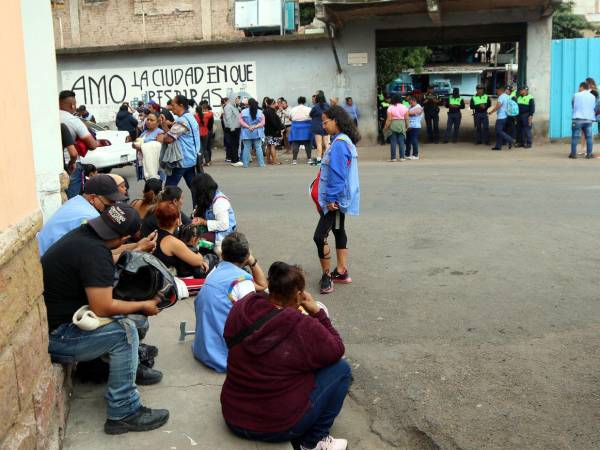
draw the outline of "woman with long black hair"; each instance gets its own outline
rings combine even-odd
[[[315,138],[316,148],[317,151],[316,164],[320,164],[323,154],[330,142],[330,137],[322,125],[322,114],[331,107],[326,101],[323,91],[318,91],[315,100],[317,101],[312,108],[310,115],[312,122],[311,131]]]
[[[355,145],[360,139],[360,135],[353,120],[341,106],[334,106],[322,113],[322,125],[327,134],[333,136],[333,141],[330,147],[324,153],[318,179],[318,187],[312,189],[313,197],[317,206],[320,216],[314,235],[314,239],[317,249],[323,274],[320,283],[320,291],[322,295],[333,291],[333,283],[343,283],[347,284],[352,282],[348,272],[347,263],[347,237],[344,226],[345,215],[359,215],[360,193],[358,166],[358,157]],[[330,271],[331,249],[326,241],[330,231],[335,237],[337,265],[333,272]]]
[[[221,244],[224,238],[229,234],[235,231],[237,227],[235,214],[230,201],[219,189],[218,185],[210,175],[204,173],[196,176],[192,183],[192,191],[197,203],[194,213],[194,223],[206,226],[208,233],[214,234],[215,249],[214,250],[217,255],[221,255]]]
[[[252,146],[258,150],[256,151],[259,167],[265,167],[264,158],[261,148],[261,144],[264,137],[265,117],[262,111],[258,108],[258,104],[255,99],[251,98],[248,102],[248,107],[243,110],[240,117],[241,131],[241,137],[243,145],[242,156],[243,168],[249,167],[250,153]]]

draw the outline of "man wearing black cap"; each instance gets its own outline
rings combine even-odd
[[[517,146],[521,145],[525,148],[531,148],[532,144],[532,122],[535,111],[535,102],[533,97],[529,93],[527,86],[521,86],[516,101],[519,107],[519,115],[517,119]]]
[[[428,142],[438,144],[439,142],[439,115],[441,100],[439,96],[435,94],[433,86],[428,86],[427,91],[424,97],[423,106],[427,130]]]
[[[135,323],[123,315],[138,313],[148,316],[157,314],[158,299],[143,301],[123,301],[113,299],[114,265],[112,250],[122,245],[128,237],[136,233],[141,225],[139,215],[130,205],[118,203],[104,209],[100,216],[93,219],[66,234],[47,250],[41,260],[43,271],[44,293],[49,329],[49,352],[55,361],[89,361],[107,354],[109,358],[109,376],[106,396],[108,417],[104,427],[107,434],[119,434],[131,431],[143,431],[158,428],[167,422],[170,413],[166,410],[153,410],[142,406],[136,384],[139,339]],[[80,308],[87,305],[99,318],[113,318],[114,320],[97,328],[82,330],[72,322],[73,315]]]
[[[478,85],[476,89],[476,93],[472,98],[470,102],[470,107],[473,112],[475,129],[476,131],[476,145],[482,144],[489,145],[489,125],[488,110],[491,106],[491,99],[484,92],[484,88],[482,85]]]
[[[461,110],[465,109],[465,105],[458,88],[454,88],[452,94],[447,101],[448,112],[447,125],[444,138],[444,143],[448,143],[450,138],[452,132],[452,140],[455,144],[458,140],[459,131],[461,122]]]
[[[516,125],[518,118],[508,115],[505,126],[505,131],[513,140],[513,142],[516,141],[517,135]],[[516,101],[516,92],[513,86],[509,84],[506,87],[505,93],[508,95],[510,100]]]
[[[49,219],[37,235],[40,257],[44,254],[52,245],[64,235],[89,220],[98,217],[104,209],[118,201],[123,201],[128,198],[121,192],[114,178],[108,175],[101,174],[93,177],[86,183],[83,194],[75,196],[62,205]],[[141,240],[136,245],[128,244],[119,250],[128,250],[151,251],[155,246],[155,236],[149,236],[149,238]]]

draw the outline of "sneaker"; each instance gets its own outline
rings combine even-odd
[[[349,275],[347,268],[343,274],[338,273],[337,268],[330,274],[333,283],[349,284],[352,283],[352,279]]]
[[[123,434],[132,431],[136,432],[152,430],[158,428],[167,423],[169,416],[169,411],[165,409],[152,409],[141,406],[136,413],[119,420],[107,419],[104,426],[105,433],[112,435]]]
[[[161,381],[163,376],[162,372],[159,371],[146,366],[142,364],[138,364],[136,375],[136,384],[141,385],[152,385],[157,383]]]
[[[577,159],[577,155],[569,154],[568,158],[569,157],[571,159]]]
[[[309,165],[313,165],[315,163],[311,160],[313,159],[311,159],[307,161],[308,166]]]
[[[329,274],[323,274],[321,279],[320,282],[320,293],[322,294],[326,294],[330,293],[334,291],[332,280]]]
[[[243,162],[239,161],[235,163],[230,164],[232,165],[230,166],[237,167],[243,167]]]
[[[329,435],[318,442],[316,446],[312,450],[347,450],[348,441],[344,439],[336,439]],[[301,450],[311,450],[308,448],[303,446],[299,446]]]
[[[398,160],[395,158],[391,159],[386,160],[389,162],[395,162]]]
[[[292,165],[297,165],[297,161],[295,160],[293,160],[292,163]]]
[[[227,163],[231,163],[231,160],[229,159],[225,159],[226,164]]]
[[[420,159],[419,156],[412,156],[412,160],[419,160]]]
[[[586,159],[590,159],[594,158],[594,155],[592,154],[586,154]]]
[[[402,161],[400,162],[405,161],[406,161],[406,158],[400,158],[399,161]]]

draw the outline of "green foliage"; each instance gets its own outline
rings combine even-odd
[[[582,30],[590,30],[595,31],[594,26],[590,24],[584,16],[575,14],[573,12],[573,1],[567,1],[569,2],[564,2],[558,6],[553,16],[553,39],[562,39],[579,38],[583,37]]]
[[[299,5],[300,25],[303,26],[308,25],[312,23],[315,17],[315,3],[302,3]]]
[[[406,47],[401,48],[382,48],[377,50],[377,79],[378,85],[384,85],[396,78],[402,71],[409,69],[413,69],[418,73],[421,71],[431,53],[427,47],[416,47],[412,48]]]

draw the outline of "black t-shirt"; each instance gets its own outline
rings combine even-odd
[[[112,254],[103,241],[93,230],[89,225],[85,224],[65,235],[46,251],[41,260],[43,270],[44,292],[44,298],[47,310],[47,315],[50,332],[63,323],[71,323],[73,314],[81,307],[88,304],[85,287],[107,287],[113,285],[115,270]]]
[[[146,237],[159,228],[157,220],[154,212],[147,214],[143,220],[140,233],[142,238]],[[191,223],[191,219],[185,214],[181,213],[181,222],[183,226],[187,225]]]
[[[68,127],[64,124],[61,124],[61,137],[63,149],[71,145],[74,145],[74,140],[70,132]]]

